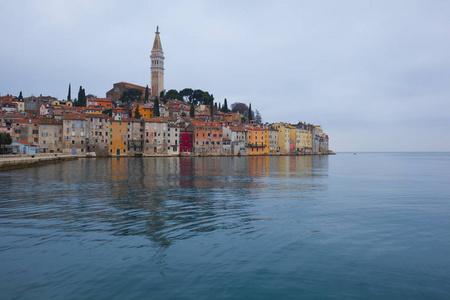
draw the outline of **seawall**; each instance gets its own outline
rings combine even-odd
[[[46,155],[42,155],[36,154],[38,155],[16,156],[8,156],[0,157],[0,171],[4,171],[14,169],[28,167],[41,165],[45,164],[56,163],[69,160],[74,160],[85,156],[71,155],[64,155],[58,154]]]

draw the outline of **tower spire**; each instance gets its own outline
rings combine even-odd
[[[161,91],[164,91],[164,55],[161,43],[160,37],[159,26],[157,26],[156,29],[154,42],[150,57],[151,59],[151,93],[153,97],[159,97]]]

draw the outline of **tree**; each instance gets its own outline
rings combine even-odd
[[[134,88],[127,89],[129,90],[124,91],[119,99],[122,103],[134,102],[138,102],[141,99],[142,95],[142,91]]]
[[[109,117],[112,117],[112,109],[105,109],[107,110],[103,110],[102,113],[105,114],[109,115]]]
[[[165,91],[161,91],[159,96],[160,98],[164,98],[165,93],[163,92]]]
[[[157,96],[154,101],[154,116],[160,116],[159,105],[159,100]]]
[[[248,113],[248,121],[254,120],[253,119],[253,114],[251,108],[251,103],[249,104]]]
[[[193,102],[191,102],[190,111],[190,113],[189,114],[191,118],[194,118],[195,116],[195,107]]]
[[[138,119],[141,119],[142,115],[140,113],[139,109],[139,105],[137,105],[134,112],[134,117]]]
[[[190,88],[186,88],[182,90],[179,93],[183,100],[183,101],[188,102],[192,102],[192,100],[193,90]]]
[[[179,92],[173,89],[169,90],[164,96],[164,99],[172,99],[181,100],[182,98]]]
[[[232,112],[238,112],[244,116],[246,116],[248,115],[248,111],[249,109],[247,105],[243,103],[237,102],[231,105]]]
[[[75,102],[74,106],[81,107],[79,106],[83,106],[81,104],[83,96],[82,95],[82,86],[80,86],[78,93],[77,101]]]
[[[4,154],[5,150],[5,145],[10,145],[12,142],[12,138],[10,134],[11,133],[4,132],[0,132],[0,144],[2,147],[2,154]]]
[[[148,100],[149,96],[149,89],[147,84],[145,91],[144,100],[145,104]]]
[[[67,101],[71,101],[71,84],[69,83],[68,93],[67,100]]]
[[[263,121],[261,115],[258,110],[256,110],[256,114],[255,119],[258,124],[261,124]]]
[[[222,108],[222,112],[227,113],[229,112],[229,109],[227,103],[227,99],[225,98],[223,107]]]
[[[21,100],[23,100],[22,91],[20,91],[18,99]]]

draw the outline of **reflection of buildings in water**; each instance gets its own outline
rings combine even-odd
[[[248,172],[250,177],[264,177],[268,176],[269,168],[269,157],[267,156],[249,156],[248,159]]]

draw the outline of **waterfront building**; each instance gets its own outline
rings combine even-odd
[[[312,129],[312,150],[314,153],[318,153],[319,152],[320,144],[320,140],[323,134],[323,131],[321,126],[319,125],[317,126],[313,126]]]
[[[222,128],[220,124],[215,122],[192,122],[193,127],[194,131],[194,152],[197,154],[221,154],[222,146]]]
[[[168,133],[167,137],[168,149],[167,153],[170,155],[178,155],[180,152],[180,126],[177,124],[168,124]]]
[[[167,138],[168,129],[167,127],[168,119],[161,117],[155,117],[148,119],[143,119],[144,125],[144,151],[144,155],[148,155],[167,154],[167,150],[168,145]]]
[[[164,54],[161,43],[159,29],[158,26],[155,33],[155,37],[150,57],[151,59],[151,97],[160,97],[160,93],[164,90],[164,58],[165,60]]]
[[[14,119],[11,123],[13,129],[13,133],[12,137],[13,141],[21,141],[30,143],[35,144],[39,144],[39,121],[36,119]]]
[[[127,155],[127,122],[124,120],[118,120],[110,119],[109,126],[109,154],[112,156],[123,156]]]
[[[236,126],[224,126],[223,129],[223,137],[229,139],[230,139],[230,147],[231,153],[229,154],[236,155],[247,155],[248,153],[248,134],[247,130],[242,127]]]
[[[248,132],[248,154],[251,155],[258,155],[265,154],[269,152],[269,145],[268,130],[265,129],[257,126],[249,126],[246,128]]]
[[[108,156],[109,154],[109,116],[105,114],[91,113],[86,113],[86,152],[94,152],[98,156]]]
[[[278,130],[275,129],[271,127],[268,128],[269,144],[269,152],[272,153],[278,153],[280,149],[279,150],[278,141]]]
[[[54,119],[47,118],[43,118],[39,120],[38,128],[39,134],[39,145],[40,153],[62,153],[63,145],[63,121]]]
[[[128,155],[132,156],[133,155],[142,155],[143,153],[143,128],[142,123],[143,123],[141,119],[131,118],[127,118],[129,119],[124,119],[122,120],[127,122],[127,131],[128,151]]]
[[[13,141],[10,145],[14,148],[18,147],[18,154],[35,154],[39,153],[39,147],[36,145],[35,144],[23,141]]]
[[[63,154],[85,154],[86,142],[86,136],[85,132],[86,128],[86,124],[85,115],[80,113],[65,113],[62,115],[63,125]]]
[[[289,133],[289,129],[287,128],[287,124],[281,122],[279,123],[275,123],[271,125],[274,129],[278,130],[278,144],[279,152],[285,154],[289,153],[290,137]]]
[[[193,136],[194,134],[192,125],[188,126],[180,129],[180,150],[178,150],[182,153],[190,153],[194,152],[194,145],[193,147],[194,140]]]

